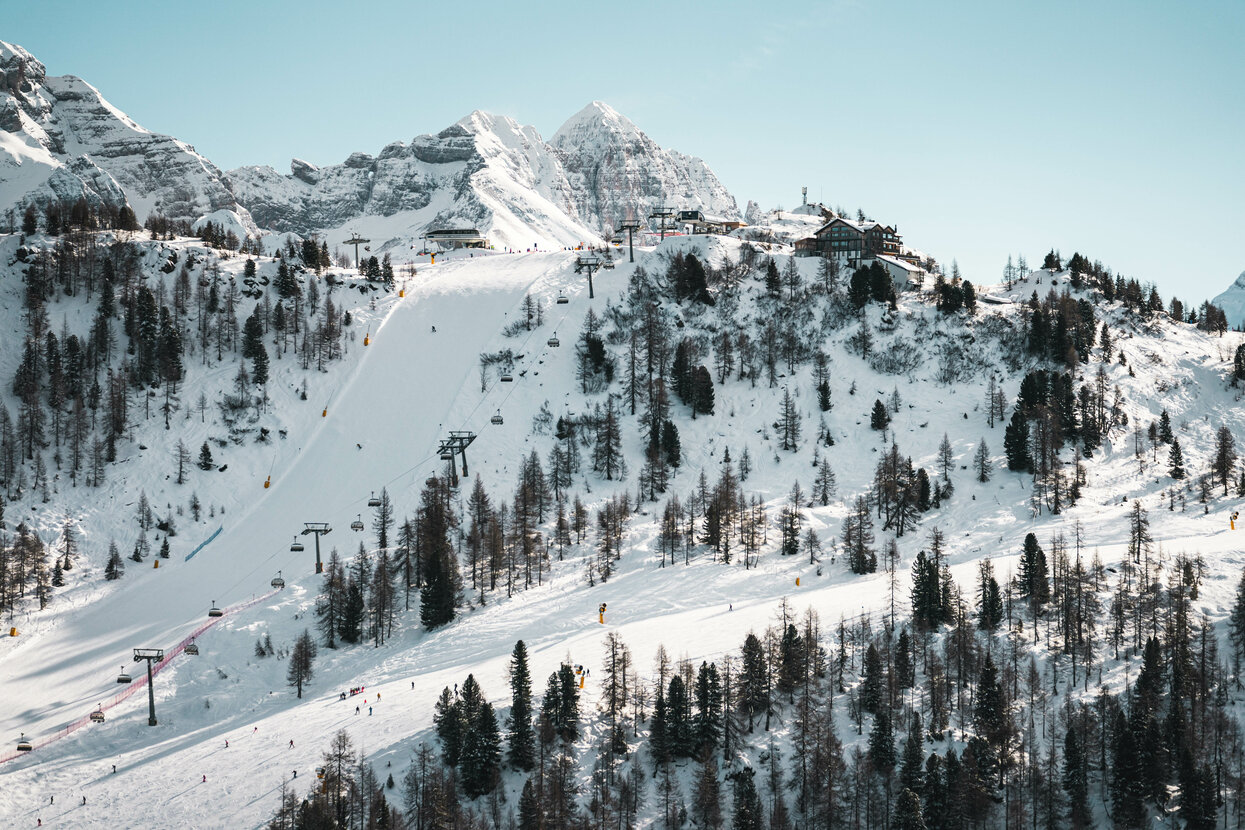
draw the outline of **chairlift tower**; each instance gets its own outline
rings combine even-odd
[[[648,219],[659,219],[660,240],[664,241],[664,235],[666,231],[675,229],[673,223],[669,222],[676,214],[675,209],[665,206],[660,206],[653,209],[649,215]]]
[[[590,292],[589,294],[590,300],[594,298],[593,274],[603,266],[604,262],[603,258],[594,251],[578,256],[574,269],[576,273],[586,273],[588,279]]]
[[[323,569],[320,551],[320,537],[331,532],[331,527],[328,523],[318,522],[305,522],[305,528],[301,535],[314,534],[315,538],[316,554],[316,574],[322,573]]]
[[[359,245],[370,243],[370,239],[361,238],[357,233],[352,232],[351,237],[343,242],[344,244],[353,245],[355,249],[356,259],[356,268],[362,271],[362,264],[359,255]]]
[[[468,471],[465,450],[477,437],[475,433],[468,431],[457,431],[451,430],[448,438],[442,440],[438,448],[438,453],[442,459],[450,462],[451,482],[454,486],[458,485],[459,481],[455,463],[455,456],[460,455],[462,459],[462,476],[467,477]]]
[[[149,726],[157,726],[157,720],[154,705],[154,693],[152,681],[153,672],[152,667],[153,661],[157,662],[163,660],[164,653],[162,649],[135,648],[133,651],[135,663],[145,659],[147,663],[147,671],[149,698]]]
[[[639,222],[635,220],[628,220],[621,223],[615,231],[619,233],[626,231],[628,236],[629,262],[634,262],[633,239],[633,235],[635,231],[639,230],[640,226]]]

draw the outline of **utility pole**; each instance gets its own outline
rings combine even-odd
[[[320,537],[331,532],[331,528],[328,523],[316,522],[305,522],[305,529],[302,533],[302,535],[314,534],[315,538],[316,554],[316,564],[315,573],[320,574],[323,570],[320,551]]]
[[[664,235],[667,229],[673,230],[673,226],[668,224],[668,220],[675,215],[675,209],[665,206],[660,206],[653,209],[648,218],[651,219],[659,219],[660,240],[664,241]]]
[[[448,438],[441,441],[438,450],[441,459],[450,462],[451,483],[456,487],[459,482],[457,471],[454,463],[456,455],[461,455],[462,461],[462,476],[467,477],[468,471],[465,449],[477,438],[475,433],[468,431],[450,431]]]
[[[356,257],[356,268],[362,272],[362,264],[359,258],[359,245],[370,243],[370,239],[361,238],[358,234],[352,232],[351,238],[344,241],[344,244],[349,244],[354,245]]]
[[[616,232],[620,233],[625,230],[628,235],[629,262],[634,262],[633,239],[633,233],[640,228],[640,223],[635,220],[627,220],[619,225]]]
[[[134,648],[134,661],[146,660],[147,664],[147,671],[149,698],[149,726],[157,726],[157,721],[154,705],[153,675],[152,666],[153,661],[157,662],[163,660],[163,649],[150,649]]]
[[[590,299],[594,299],[593,273],[597,270],[601,268],[604,263],[602,257],[594,251],[578,256],[574,269],[576,273],[586,273],[588,278],[590,293],[589,295]]]

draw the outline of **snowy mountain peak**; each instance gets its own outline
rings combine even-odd
[[[0,40],[0,75],[3,79],[3,88],[11,92],[29,92],[33,90],[34,85],[41,83],[47,74],[44,65],[22,47]],[[27,86],[23,90],[23,80]]]
[[[1238,328],[1245,324],[1245,271],[1243,271],[1228,289],[1214,298],[1211,302],[1223,310],[1227,318],[1228,324],[1233,328]]]
[[[593,101],[567,120],[558,130],[550,140],[551,145],[559,148],[571,143],[579,143],[582,136],[593,133],[620,136],[643,136],[644,134],[635,123],[602,101]]]
[[[240,208],[223,173],[186,143],[146,130],[108,102],[94,86],[76,76],[47,76],[45,66],[20,46],[0,41],[0,195],[0,208],[55,202],[71,203],[83,198],[91,205],[130,205],[141,219],[156,210],[174,219],[194,220],[218,210],[234,210],[253,231],[250,216]]]

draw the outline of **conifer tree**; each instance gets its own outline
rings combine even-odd
[[[875,645],[871,643],[866,652],[864,662],[860,696],[860,705],[863,710],[870,713],[877,713],[883,701],[883,693],[885,686],[885,678],[880,655]]]
[[[1166,409],[1163,409],[1160,414],[1158,427],[1160,440],[1164,443],[1171,444],[1174,439],[1174,435],[1171,424],[1170,417]]]
[[[527,650],[523,640],[517,640],[513,651],[510,666],[510,677],[512,704],[508,723],[509,761],[514,767],[524,770],[530,770],[535,762],[534,736],[532,730],[532,699],[530,674],[527,661]]]
[[[1170,442],[1170,447],[1168,460],[1169,468],[1169,474],[1173,479],[1182,480],[1186,477],[1186,471],[1183,465],[1183,457],[1180,445],[1178,439],[1173,436]]]
[[[733,830],[765,830],[764,811],[755,787],[753,769],[745,767],[733,774],[734,788],[734,802],[732,826]]]
[[[124,563],[117,547],[115,541],[110,540],[109,547],[109,554],[105,570],[105,580],[118,580],[124,573]]]
[[[1065,733],[1062,785],[1068,800],[1068,826],[1074,830],[1081,830],[1092,826],[1092,814],[1088,801],[1088,771],[1087,760],[1077,728],[1070,723]]]
[[[993,467],[991,462],[989,449],[983,437],[974,456],[974,467],[977,472],[977,477],[978,481],[984,483],[989,481]]]
[[[313,661],[316,655],[316,647],[308,629],[304,630],[298,637],[290,654],[290,662],[287,672],[287,683],[296,689],[298,699],[302,697],[303,686],[313,679]]]
[[[452,521],[446,501],[440,497],[441,482],[435,477],[428,481],[421,495],[422,507],[418,529],[424,558],[424,581],[421,591],[420,617],[424,626],[430,630],[449,623],[454,618],[457,601],[456,568],[453,549],[448,536]]]
[[[890,415],[884,403],[879,399],[874,402],[871,415],[870,425],[873,430],[881,431],[888,428],[890,421]]]
[[[1004,450],[1007,458],[1008,468],[1015,472],[1030,472],[1033,467],[1033,461],[1029,446],[1029,430],[1028,423],[1020,407],[1017,407],[1005,429],[1004,440]]]

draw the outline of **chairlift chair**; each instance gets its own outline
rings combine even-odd
[[[499,409],[496,413],[490,420],[492,424],[497,425],[502,425],[504,421]]]
[[[102,704],[100,708],[90,714],[90,721],[97,723],[101,723],[105,721],[105,716],[102,710]]]
[[[132,678],[127,672],[124,665],[122,665],[120,673],[117,678],[117,684],[128,684],[132,682]]]
[[[364,524],[361,519],[361,514],[357,514],[356,520],[351,523],[351,528],[353,531],[360,532],[364,529]]]
[[[285,581],[281,575],[281,571],[278,571],[278,575],[271,580],[271,586],[276,589],[283,589],[285,586]]]
[[[513,382],[513,375],[508,371],[502,373],[498,379],[502,382],[507,382],[505,383]]]
[[[290,549],[291,552],[302,552],[305,550],[305,546],[299,541],[296,535]]]
[[[380,507],[381,503],[380,498],[375,495],[373,491],[367,503],[370,508]]]
[[[223,610],[215,606],[215,602],[213,599],[212,605],[208,613],[209,617],[218,618],[223,616]]]
[[[448,451],[440,454],[440,459],[444,461],[454,461],[454,455],[452,451]]]
[[[17,751],[22,752],[29,752],[33,750],[33,745],[29,740],[25,738],[24,733],[22,733],[17,744]]]
[[[556,348],[560,347],[560,341],[557,336],[555,331],[553,335],[547,342],[547,345],[552,348]]]
[[[564,293],[560,292],[556,299],[556,304],[569,304],[569,299]]]
[[[198,656],[200,652],[199,651],[199,647],[194,642],[187,644],[184,650],[186,654],[193,656]]]

